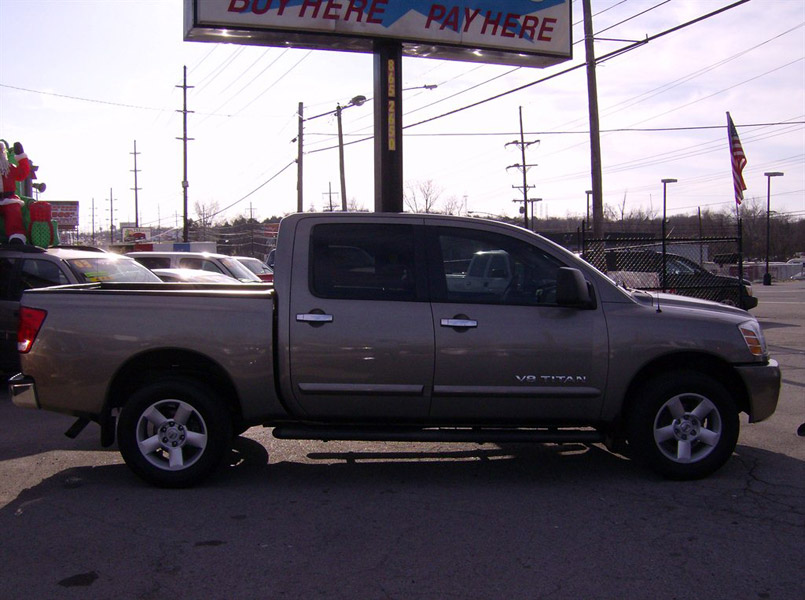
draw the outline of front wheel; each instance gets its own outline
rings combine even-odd
[[[197,484],[210,475],[221,463],[229,447],[232,436],[232,424],[230,416],[223,404],[215,398],[207,387],[190,379],[180,378],[165,378],[148,384],[133,393],[122,409],[118,422],[118,440],[121,453],[127,465],[143,480],[161,487],[189,487]]]
[[[692,371],[676,371],[655,378],[642,388],[633,406],[629,421],[629,441],[632,446],[635,458],[645,463],[661,475],[673,479],[685,480],[702,478],[719,469],[730,457],[736,446],[739,432],[738,411],[733,400],[723,385],[708,376]]]

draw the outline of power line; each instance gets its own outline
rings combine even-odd
[[[143,106],[93,99],[70,95],[51,92],[47,92],[38,90],[5,84],[0,84],[0,87],[44,95],[48,96],[57,97],[92,103],[144,110],[164,112],[172,112],[171,109]]]
[[[272,181],[297,162],[292,160],[280,170],[250,192],[234,202],[220,210],[210,216],[210,218],[214,217],[231,208],[251,196]]]

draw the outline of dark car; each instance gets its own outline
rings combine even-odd
[[[618,283],[627,287],[655,291],[662,291],[714,301],[748,310],[757,306],[758,301],[753,295],[751,283],[746,280],[740,280],[736,277],[714,274],[701,267],[694,261],[680,255],[669,253],[665,254],[665,278],[663,282],[662,273],[663,253],[650,250],[612,250],[606,252],[606,266],[607,274]]]
[[[31,245],[1,245],[0,250],[0,372],[9,373],[19,371],[19,359],[17,351],[17,327],[20,297],[25,289],[101,281],[134,282],[160,282],[159,278],[134,260],[126,257],[92,248],[78,247],[43,248]]]

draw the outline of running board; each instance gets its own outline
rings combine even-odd
[[[378,441],[401,442],[464,442],[487,443],[519,443],[523,442],[542,443],[597,443],[604,442],[606,436],[601,432],[591,429],[523,428],[438,428],[349,426],[317,425],[280,425],[273,428],[273,436],[279,439],[290,439],[336,441]]]

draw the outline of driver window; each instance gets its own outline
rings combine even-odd
[[[554,258],[527,242],[505,236],[467,229],[439,228],[436,247],[441,256],[434,274],[434,293],[436,301],[456,303],[506,304],[515,305],[550,305],[556,303],[556,282],[558,269],[564,265]]]

